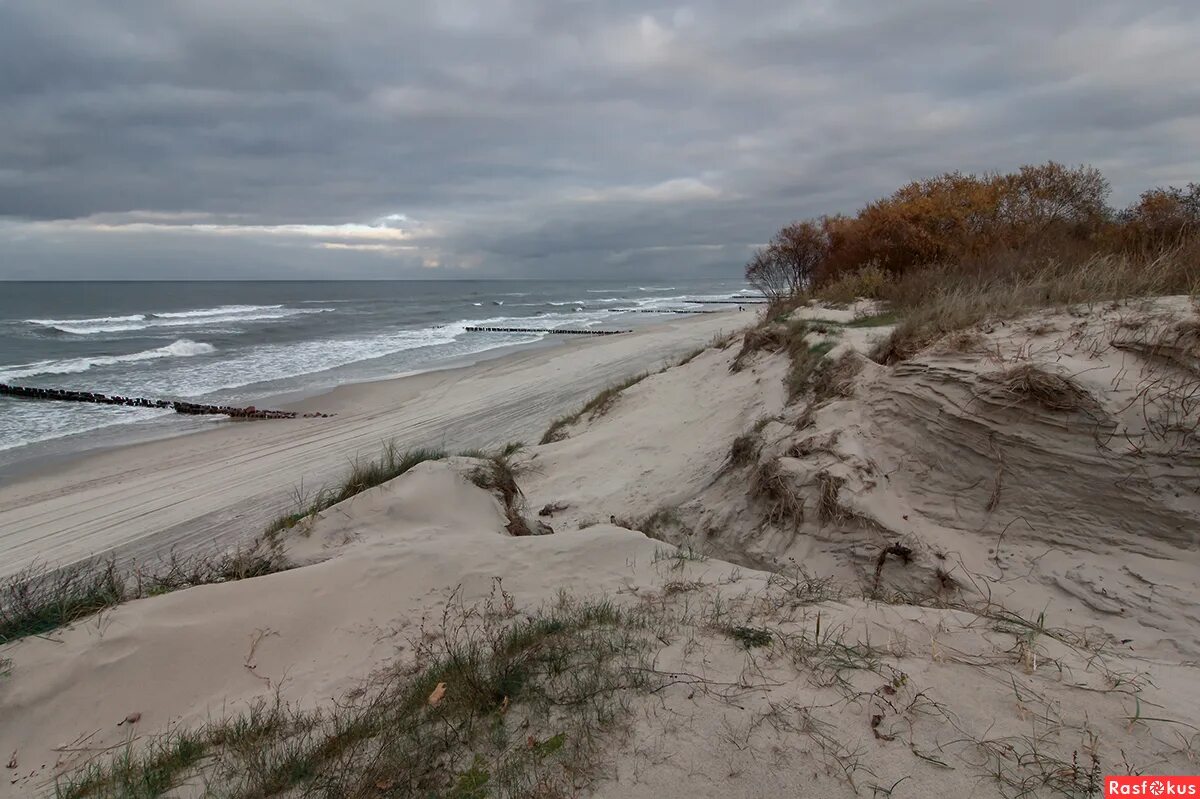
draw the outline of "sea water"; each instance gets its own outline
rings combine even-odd
[[[0,383],[60,388],[152,398],[239,405],[286,394],[315,393],[338,385],[433,369],[548,337],[545,333],[467,333],[468,326],[536,328],[540,330],[626,328],[670,318],[636,311],[706,308],[688,301],[729,299],[751,293],[741,280],[633,283],[564,281],[158,282],[0,282]],[[174,414],[160,409],[22,400],[0,397],[0,461],[15,458],[24,446],[69,437],[86,442],[88,432],[104,430],[110,440]]]

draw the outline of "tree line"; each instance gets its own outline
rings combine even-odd
[[[857,274],[874,276],[879,280],[893,279],[919,268],[963,262],[1004,253],[1033,258],[1085,258],[1101,253],[1145,254],[1195,240],[1200,230],[1200,184],[1190,183],[1184,188],[1169,186],[1147,190],[1130,207],[1118,210],[1109,206],[1110,184],[1099,170],[1087,165],[1069,167],[1052,161],[1041,165],[1027,165],[1012,173],[967,174],[955,172],[911,182],[890,195],[870,203],[853,216],[835,215],[793,222],[778,231],[768,244],[756,250],[745,268],[746,281],[773,300],[801,294]]]

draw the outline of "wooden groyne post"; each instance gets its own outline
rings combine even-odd
[[[316,412],[301,414],[297,412],[259,409],[253,406],[245,407],[221,406],[170,400],[161,400],[49,388],[16,386],[0,383],[0,396],[10,396],[24,399],[101,404],[167,409],[186,415],[224,415],[234,418],[259,419],[324,418],[330,415]]]

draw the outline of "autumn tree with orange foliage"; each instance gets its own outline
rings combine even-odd
[[[1184,189],[1173,187],[1151,189],[1143,193],[1137,202],[1121,214],[1121,223],[1117,238],[1119,244],[1128,249],[1141,249],[1171,246],[1200,233],[1200,184],[1192,182]]]
[[[907,184],[889,196],[868,204],[854,216],[831,216],[790,224],[779,232],[768,246],[758,251],[746,269],[747,279],[771,298],[793,295],[872,267],[894,277],[925,266],[955,263],[1002,252],[1040,257],[1057,252],[1088,252],[1158,243],[1200,231],[1200,185],[1190,183],[1187,190],[1168,188],[1149,191],[1130,209],[1118,215],[1107,204],[1111,186],[1098,169],[1084,165],[1072,167],[1049,161],[1006,174],[987,173],[980,175],[953,172]]]

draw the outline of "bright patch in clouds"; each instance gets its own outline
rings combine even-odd
[[[601,189],[582,190],[574,195],[574,199],[583,202],[643,202],[662,203],[689,202],[719,199],[722,191],[697,178],[681,178],[669,180],[646,186],[619,186]]]
[[[166,0],[96,3],[0,0],[0,278],[172,278],[201,274],[236,277],[429,277],[431,268],[497,278],[735,276],[751,246],[797,218],[854,211],[908,181],[949,171],[1006,171],[1047,160],[1098,165],[1113,185],[1113,204],[1126,206],[1148,187],[1200,179],[1200,47],[1200,1],[1144,0],[965,2],[961,0],[640,0],[636,3],[527,0],[293,0],[281,21],[279,3]]]

